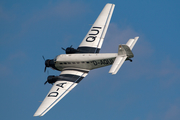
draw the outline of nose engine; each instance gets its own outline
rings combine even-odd
[[[56,69],[57,70],[55,66],[55,62],[54,59],[47,59],[45,60],[44,56],[42,56],[45,61],[45,65],[44,72],[46,72],[46,68],[49,67],[53,68],[51,69]],[[47,78],[46,83],[45,81],[44,85],[47,83],[52,84],[56,82],[56,81],[60,79],[60,76],[49,75]]]
[[[54,68],[52,69],[57,69],[55,68],[55,64],[53,58],[52,60],[48,59],[46,60],[45,61],[45,65],[44,72],[46,72],[46,68],[49,67]]]

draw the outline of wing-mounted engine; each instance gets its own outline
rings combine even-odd
[[[52,84],[59,80],[60,80],[60,76],[57,76],[51,75],[47,77],[47,81],[43,84],[45,85],[47,83]]]
[[[72,44],[71,46],[66,48],[67,49],[61,48],[64,50],[66,54],[71,54],[80,53],[99,53],[99,50],[101,49],[90,47],[78,47],[77,49],[73,48],[72,49]],[[95,52],[95,51],[96,51],[97,52]]]
[[[66,48],[67,49],[62,48],[66,53],[67,54],[72,54],[80,52],[79,51],[79,50],[72,48],[72,44],[71,46]]]

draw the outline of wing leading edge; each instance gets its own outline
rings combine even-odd
[[[100,50],[104,40],[110,21],[115,5],[113,4],[108,4],[110,3],[106,4],[102,11],[98,17],[95,22],[92,26],[87,34],[80,45],[79,44],[78,50],[82,52],[83,53],[99,53]]]
[[[34,116],[42,116],[46,113],[56,104],[69,92],[85,77],[87,76],[88,72],[88,71],[79,70],[73,69],[69,69],[62,71],[59,77],[60,79],[54,83],[54,84],[49,92],[39,107],[35,113]]]

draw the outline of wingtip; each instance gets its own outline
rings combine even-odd
[[[41,117],[41,115],[34,114],[33,117]]]
[[[107,3],[106,5],[110,4],[111,5],[116,5],[112,3]]]
[[[110,73],[109,71],[110,74],[115,75],[116,73],[111,71]]]
[[[33,116],[34,117],[39,117],[44,116],[36,111]]]
[[[133,39],[137,39],[135,40],[139,39],[139,36],[137,36]]]

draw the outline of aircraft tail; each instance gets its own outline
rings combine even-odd
[[[138,36],[133,39],[128,39],[130,40],[126,43],[127,47],[128,45],[130,49],[131,49],[131,51],[137,41],[139,37]]]
[[[134,39],[129,39],[129,41],[125,44],[127,45],[119,45],[118,51],[118,55],[115,60],[109,72],[109,73],[116,74],[126,59],[127,60],[131,60],[129,59],[134,57],[134,56],[131,50],[132,50],[132,49],[137,41],[139,37],[135,37]]]

